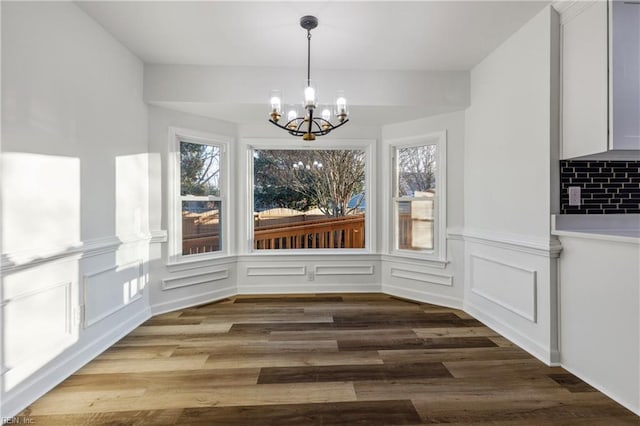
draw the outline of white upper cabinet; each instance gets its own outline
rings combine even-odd
[[[640,1],[613,1],[611,5],[611,42],[610,46],[612,54],[611,75],[611,125],[612,130],[611,141],[611,149],[640,149]]]
[[[577,2],[561,14],[562,78],[562,133],[561,156],[564,159],[607,151],[608,131],[608,38],[607,34],[608,26],[607,3],[603,1]]]
[[[561,15],[562,75],[562,123],[561,158],[566,159],[600,153],[614,149],[619,150],[640,149],[640,18],[640,3],[632,1],[595,1],[556,2]]]

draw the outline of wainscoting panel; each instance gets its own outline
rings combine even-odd
[[[446,286],[453,286],[453,277],[449,275],[431,273],[405,267],[393,267],[389,270],[392,277],[412,280],[430,284],[434,284]]]
[[[18,382],[15,371],[11,370],[33,364],[32,359],[54,348],[65,347],[65,342],[73,337],[72,331],[73,323],[72,316],[73,310],[71,302],[71,282],[62,282],[43,287],[37,290],[27,292],[4,301],[2,305],[4,329],[3,334],[3,373],[5,385],[11,387]]]
[[[522,317],[532,322],[536,322],[536,272],[511,264],[472,254],[469,258],[470,278],[470,287],[472,292]]]
[[[230,274],[228,268],[220,269],[202,272],[195,274],[181,276],[162,279],[162,290],[170,290],[178,288],[209,283],[229,278]]]
[[[304,276],[306,273],[306,267],[303,265],[247,265],[246,270],[246,275],[249,276]]]
[[[319,276],[326,275],[374,275],[374,266],[370,264],[335,264],[333,265],[317,265],[314,267],[315,275]]]
[[[142,260],[137,260],[127,264],[117,265],[101,270],[88,273],[83,276],[84,312],[84,328],[89,327],[113,314],[141,297],[144,286],[144,265]]]

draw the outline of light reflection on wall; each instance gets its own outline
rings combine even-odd
[[[56,249],[77,245],[80,241],[80,162],[79,158],[22,153],[10,153],[3,153],[1,161],[3,211],[2,230],[2,246],[5,254],[14,254],[22,252],[31,252],[35,249]]]
[[[122,156],[116,157],[115,169],[116,203],[115,207],[116,225],[116,235],[122,239],[148,234],[148,222],[147,224],[149,191],[148,183],[149,179],[149,164],[148,153]]]

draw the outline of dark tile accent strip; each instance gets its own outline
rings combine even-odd
[[[620,213],[624,214],[637,213],[640,207],[640,161],[584,161],[560,160],[561,214],[605,214]],[[569,206],[568,187],[577,186],[581,188],[581,206]]]

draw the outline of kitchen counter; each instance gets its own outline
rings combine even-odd
[[[603,215],[568,214],[566,215],[552,215],[552,235],[596,239],[629,243],[640,244],[640,214],[613,214]]]

